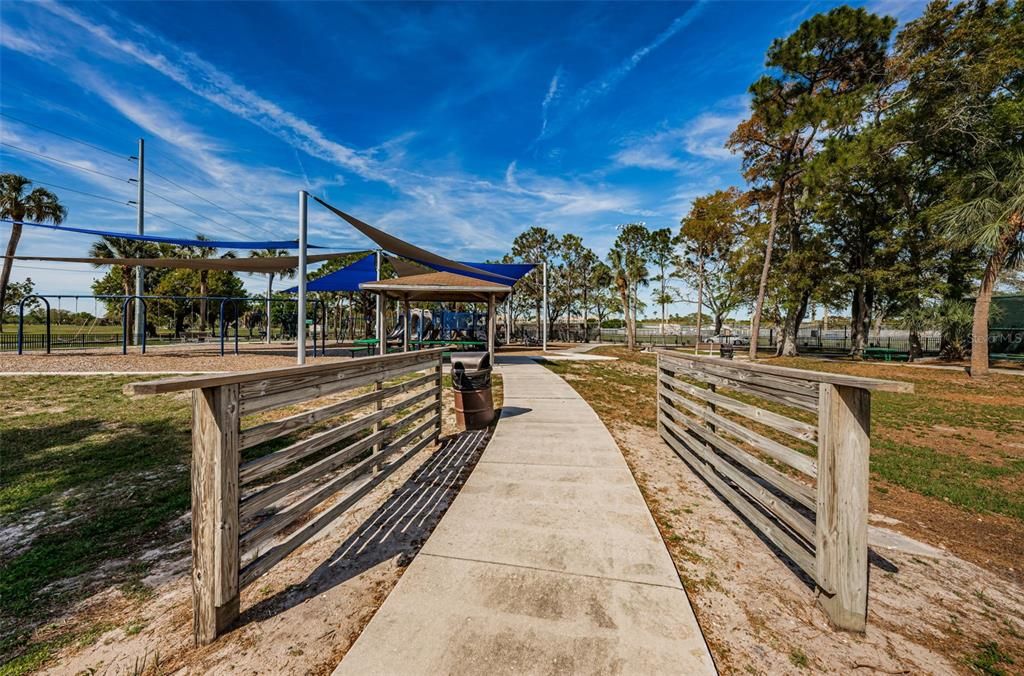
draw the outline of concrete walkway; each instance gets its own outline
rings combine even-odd
[[[466,484],[410,566],[334,674],[511,674],[532,673],[715,674],[713,662],[675,569],[651,515],[615,443],[595,413],[563,379],[528,358],[503,359],[504,409],[495,433]]]

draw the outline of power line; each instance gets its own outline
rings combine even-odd
[[[148,188],[145,188],[145,192],[150,194],[169,203],[202,219],[210,222],[227,229],[243,237],[249,237],[249,235],[238,230],[230,226],[224,224],[200,213]]]
[[[126,179],[103,172],[69,162],[47,155],[33,151],[5,142],[0,142],[0,145],[12,148],[19,151],[42,158],[86,172],[129,183],[134,183],[136,179]]]
[[[0,116],[2,116],[20,123],[29,126],[42,130],[57,136],[80,144],[119,158],[130,161],[136,159],[132,156],[118,153],[80,139],[61,133],[38,124],[20,119],[4,112],[0,112]]]
[[[222,186],[217,185],[207,181],[211,185],[221,193],[231,198],[243,207],[255,207],[243,198]],[[193,172],[195,168],[190,168],[185,166],[181,163],[167,156],[161,155],[163,161],[169,162],[186,172]],[[264,207],[256,207],[261,211],[265,213],[269,218],[278,218]]]
[[[65,272],[91,274],[106,274],[97,269],[96,271],[91,270],[69,269],[51,267],[33,266],[25,265],[15,262],[12,267],[19,269],[26,269],[53,272]]]
[[[164,180],[191,195],[240,220],[273,236],[277,234],[265,227],[252,222],[236,213],[225,208],[203,196],[198,194],[174,181],[150,169],[146,169],[147,174],[152,174]]]
[[[134,206],[136,202],[129,200],[127,201],[96,194],[48,182],[31,179],[27,179],[33,183],[68,191],[106,201],[129,206]]]

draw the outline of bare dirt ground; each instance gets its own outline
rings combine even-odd
[[[765,544],[650,428],[619,422],[610,426],[661,529],[722,673],[779,674],[806,670],[825,673],[939,674],[952,673],[1020,673],[1024,665],[1024,588],[945,552],[913,553],[874,547],[871,556],[868,629],[863,636],[832,630],[824,614],[815,605],[812,588]]]
[[[139,597],[113,587],[74,607],[60,622],[40,630],[43,635],[63,623],[82,623],[106,628],[85,645],[68,645],[44,673],[63,674],[146,674],[179,673],[324,674],[333,670],[366,625],[453,500],[485,446],[490,430],[449,436],[435,449],[429,447],[383,482],[354,507],[241,593],[241,619],[231,631],[206,648],[193,648],[189,543],[184,540],[160,551],[143,554],[165,560],[156,573],[141,581],[147,591]],[[456,430],[450,392],[446,390],[444,430]],[[347,491],[322,505],[320,512],[343,498]]]
[[[129,348],[128,354],[121,355],[120,350],[107,349],[84,351],[56,351],[48,355],[43,353],[28,353],[21,355],[6,353],[0,354],[0,372],[34,372],[57,373],[90,372],[147,372],[192,373],[212,371],[237,371],[295,365],[295,348],[281,345],[263,346],[246,345],[237,356],[229,351],[222,357],[214,346],[182,346],[149,348],[144,355],[136,348]],[[307,357],[307,363],[319,363],[351,359],[350,353],[328,346],[327,357]]]

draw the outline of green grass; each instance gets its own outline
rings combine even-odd
[[[0,613],[4,654],[27,641],[26,627],[77,601],[92,590],[86,585],[65,584],[72,578],[95,572],[104,562],[132,556],[143,544],[184,537],[184,533],[169,534],[168,524],[189,509],[189,479],[186,465],[190,444],[188,399],[169,397],[129,399],[120,390],[131,378],[8,377],[0,381],[0,445],[3,450],[0,489],[0,524],[8,526],[37,513],[45,516],[30,529],[39,536],[0,567]],[[36,645],[17,660],[29,667],[62,641]],[[129,583],[144,576],[147,566],[134,565],[112,574],[113,581]]]
[[[1009,667],[1015,664],[1014,659],[1002,651],[996,642],[988,642],[977,646],[979,650],[967,659],[968,665],[976,672],[990,676],[1004,676],[1008,673],[1003,667]]]
[[[787,359],[771,363],[823,371],[854,373],[915,382],[915,394],[876,393],[872,398],[872,446],[871,469],[877,478],[925,496],[942,500],[969,511],[1005,515],[1024,521],[1024,491],[1017,488],[1024,473],[1024,451],[1011,455],[1008,449],[983,445],[972,432],[976,430],[1024,435],[1024,407],[1015,403],[1024,400],[1024,377],[995,376],[983,382],[972,382],[961,372],[917,369],[871,364],[872,373],[860,373],[861,364],[804,359]],[[648,353],[629,353],[622,348],[600,348],[599,352],[621,358],[616,362],[548,362],[546,367],[568,379],[606,422],[620,421],[652,427],[656,424],[654,386],[655,355]],[[813,424],[816,416],[731,391],[730,396]],[[772,429],[726,413],[763,434],[801,451],[813,454],[813,448]],[[943,449],[930,446],[930,442],[941,437],[948,442]],[[949,432],[934,428],[958,428]]]
[[[0,560],[0,676],[36,671],[67,645],[92,643],[102,632],[97,623],[47,625],[75,603],[104,587],[117,586],[129,601],[144,602],[154,594],[143,582],[152,564],[136,561],[140,551],[187,539],[189,524],[178,519],[191,507],[189,474],[191,399],[188,394],[130,398],[121,393],[124,385],[147,377],[88,377],[20,376],[0,379],[0,528],[21,527],[20,534],[35,537],[13,555]],[[243,458],[251,459],[340,422],[333,419],[245,451]],[[286,475],[336,450],[334,446],[281,471]],[[244,418],[244,428],[271,417],[263,414]],[[501,404],[501,379],[494,376],[495,404]],[[277,410],[272,417],[284,416],[298,408]],[[451,388],[450,376],[444,376],[443,388]],[[129,633],[141,631],[141,626],[129,625]],[[362,388],[342,396],[353,396],[369,389]],[[415,377],[413,373],[394,382]]]

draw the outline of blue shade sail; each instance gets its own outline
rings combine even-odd
[[[341,269],[316,279],[308,280],[306,285],[307,291],[321,292],[342,291],[360,291],[359,284],[363,282],[375,281],[377,277],[375,256],[371,253]],[[284,293],[297,293],[297,287],[293,287]]]
[[[254,241],[206,240],[178,238],[91,229],[41,223],[23,222],[22,225],[92,235],[186,246],[222,248],[239,248],[262,249],[272,248],[289,249],[298,249],[298,240]],[[309,244],[306,248],[317,249],[325,247]],[[8,219],[2,219],[4,223],[14,223]]]

